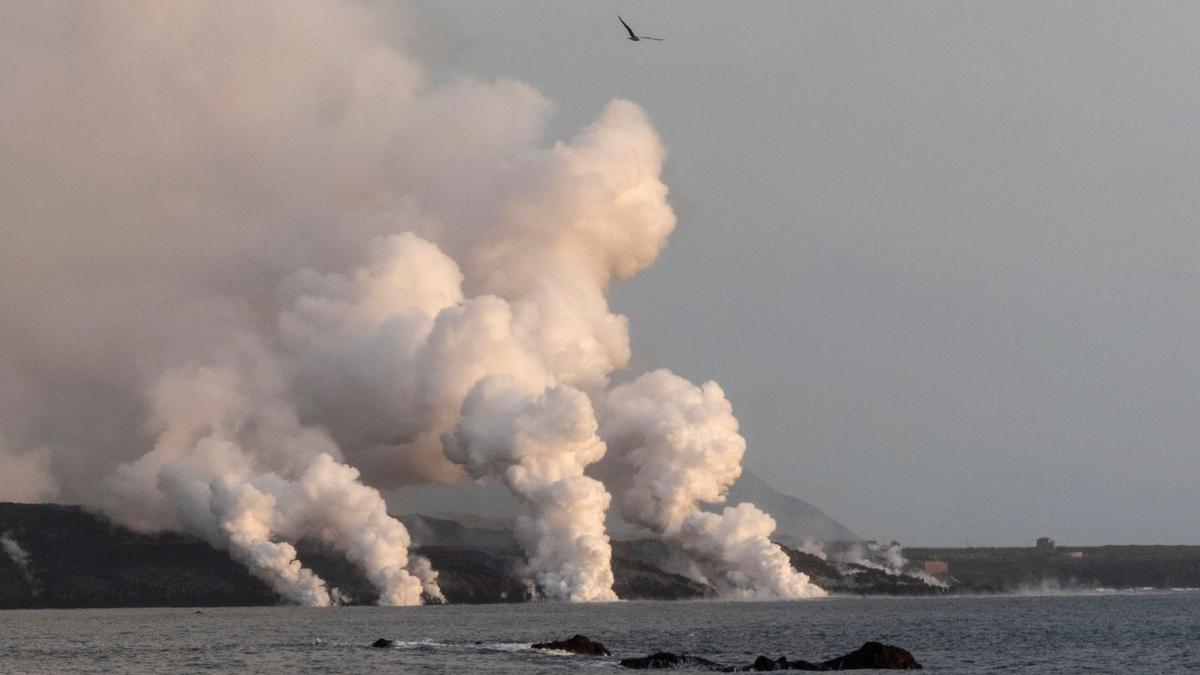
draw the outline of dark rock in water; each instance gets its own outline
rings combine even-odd
[[[763,672],[784,670],[817,671],[824,670],[821,665],[802,660],[789,661],[786,657],[780,657],[777,659],[773,660],[765,656],[759,656],[754,663],[749,666],[735,669],[741,671]]]
[[[748,668],[753,671],[764,672],[785,669],[788,662],[785,657],[781,657],[777,660],[772,660],[765,656],[760,655],[750,667]]]
[[[611,654],[604,645],[580,634],[576,634],[571,638],[564,640],[532,644],[532,648],[536,649],[565,651],[576,654],[595,656],[607,656]]]
[[[621,666],[633,669],[686,669],[722,672],[764,672],[790,670],[799,671],[831,671],[861,669],[895,669],[910,670],[923,668],[909,652],[901,648],[874,642],[867,642],[859,649],[849,654],[820,663],[814,663],[802,660],[789,661],[785,656],[773,660],[765,656],[759,656],[752,664],[745,666],[726,666],[703,658],[662,652],[645,657],[624,659],[619,662]]]
[[[722,665],[704,658],[685,655],[681,655],[665,652],[660,652],[645,657],[629,658],[620,661],[620,665],[626,668],[637,669],[679,669],[686,668],[694,670],[721,671],[726,670]]]
[[[857,650],[846,655],[821,663],[822,669],[827,670],[877,669],[891,669],[910,670],[923,668],[915,659],[912,654],[903,648],[871,641],[866,643]]]
[[[394,646],[395,642],[392,640],[381,638],[373,642],[371,646],[374,648],[388,648]]]

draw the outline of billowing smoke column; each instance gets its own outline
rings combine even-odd
[[[297,482],[283,485],[285,522],[294,523],[296,534],[318,538],[345,552],[349,560],[359,565],[380,593],[380,604],[403,605],[421,604],[423,594],[433,601],[446,601],[437,583],[437,576],[425,558],[407,554],[411,541],[405,526],[388,514],[386,504],[377,491],[360,483],[358,470],[335,461],[328,453],[317,456]]]
[[[769,540],[776,524],[770,516],[748,503],[726,508],[720,515],[700,511],[701,502],[721,503],[726,492],[741,473],[741,460],[746,448],[731,406],[715,381],[698,387],[666,370],[658,370],[613,388],[606,396],[600,435],[609,443],[608,470],[623,487],[615,493],[622,517],[681,544],[709,582],[730,595],[752,598],[799,598],[824,594],[821,589],[809,583],[808,576],[793,569],[785,552]]]
[[[631,102],[613,101],[575,139],[553,144],[543,138],[551,103],[526,84],[459,77],[435,83],[405,48],[418,23],[395,3],[289,2],[6,3],[0,9],[0,152],[0,201],[6,205],[0,264],[0,464],[0,499],[60,499],[83,502],[138,530],[182,529],[225,549],[287,599],[308,605],[331,605],[341,596],[297,559],[295,544],[306,537],[327,543],[360,567],[386,604],[410,604],[442,598],[428,561],[409,555],[410,538],[376,491],[410,483],[501,480],[529,509],[518,527],[530,577],[548,598],[613,600],[610,545],[602,521],[612,497],[586,470],[612,463],[622,515],[682,545],[717,586],[743,596],[797,597],[810,591],[768,540],[771,519],[746,504],[714,517],[699,512],[699,502],[719,502],[738,472],[745,445],[718,386],[697,387],[663,371],[611,389],[608,378],[631,358],[626,319],[608,308],[606,289],[652,264],[676,223],[661,176],[665,153],[645,114]]]
[[[409,232],[376,239],[370,261],[352,272],[323,274],[307,269],[290,276],[283,287],[290,304],[279,320],[284,345],[298,357],[299,379],[313,407],[348,448],[348,458],[379,482],[452,477],[464,469],[471,477],[500,479],[531,512],[517,523],[530,574],[545,597],[577,600],[613,600],[610,544],[603,525],[610,498],[602,483],[582,474],[604,454],[588,395],[602,395],[610,372],[628,362],[629,350],[625,319],[610,312],[603,293],[613,278],[632,274],[651,262],[674,224],[659,178],[663,153],[642,112],[627,102],[615,102],[575,141],[528,159],[519,189],[506,196],[501,219],[462,255],[463,267],[432,242]],[[470,297],[464,287],[477,286],[478,294]]]
[[[122,465],[108,482],[108,511],[137,529],[182,528],[204,537],[214,546],[225,549],[283,597],[304,605],[329,606],[333,597],[322,580],[299,563],[293,543],[307,536],[329,543],[357,564],[379,592],[381,604],[420,604],[423,591],[433,600],[442,600],[435,573],[420,558],[408,558],[409,536],[402,523],[389,516],[379,492],[358,482],[358,471],[333,459],[340,451],[322,430],[303,426],[279,396],[277,376],[269,371],[247,374],[233,368],[208,367],[165,373],[154,393],[154,423],[162,427],[154,449],[133,463]],[[262,363],[261,353],[250,360]]]
[[[211,486],[209,495],[198,496],[207,498],[214,522],[198,524],[214,528],[217,532],[209,540],[214,546],[228,548],[234,559],[242,563],[255,575],[264,581],[281,596],[296,603],[317,607],[332,605],[332,599],[324,581],[302,566],[296,557],[296,550],[290,543],[272,541],[277,535],[272,527],[275,508],[275,498],[248,483],[239,483],[228,476],[223,476]]]
[[[585,467],[601,458],[606,450],[598,435],[590,401],[584,393],[566,386],[553,387],[534,399],[524,395],[509,378],[490,378],[479,382],[463,404],[462,416],[454,432],[447,435],[447,457],[466,466],[474,477],[498,476],[532,511],[518,520],[517,535],[528,556],[528,567],[540,591],[549,598],[590,601],[617,599],[612,589],[611,546],[604,530],[604,518],[611,498],[600,482],[583,474]]]

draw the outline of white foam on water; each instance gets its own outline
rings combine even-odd
[[[431,639],[425,639],[414,641],[406,641],[396,640],[389,646],[396,649],[418,649],[434,647],[451,647],[451,644],[435,641]]]
[[[540,652],[545,651],[551,653],[567,653],[559,650],[533,650],[531,643],[505,642],[497,643],[484,643],[476,646],[483,649],[498,651],[511,652],[536,651]]]

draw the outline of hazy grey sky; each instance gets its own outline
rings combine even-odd
[[[669,150],[667,177],[680,225],[658,263],[615,292],[614,307],[630,316],[636,367],[666,366],[693,380],[716,378],[732,399],[750,447],[746,463],[778,487],[808,499],[866,536],[919,544],[1027,544],[1041,534],[1074,544],[1200,542],[1200,195],[1200,3],[996,2],[838,2],[673,3],[420,2],[423,48],[452,72],[513,77],[539,86],[560,108],[551,129],[562,138],[588,122],[608,98],[629,98],[647,109]],[[639,31],[667,41],[635,44],[623,39],[617,11]]]

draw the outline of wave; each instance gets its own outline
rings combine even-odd
[[[533,650],[530,642],[443,642],[427,638],[418,640],[392,640],[388,648],[409,650],[452,649],[468,651],[485,651],[510,653],[525,652],[533,652],[557,655],[571,655],[570,652],[558,650]]]
[[[388,647],[394,649],[423,649],[443,647],[449,647],[460,646],[449,643],[438,642],[430,639],[424,639],[415,641],[393,640]]]

